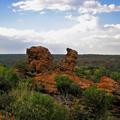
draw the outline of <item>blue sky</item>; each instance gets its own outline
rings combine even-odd
[[[65,53],[66,46],[77,50],[81,54],[120,54],[120,0],[0,0],[0,54],[4,54],[25,53],[26,49],[27,48],[34,45],[39,46],[39,45],[44,46],[49,48],[52,53]]]

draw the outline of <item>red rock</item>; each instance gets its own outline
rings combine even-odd
[[[64,58],[60,61],[60,63],[59,67],[55,70],[51,69],[53,70],[49,71],[50,70],[48,69],[53,67],[53,58],[51,54],[48,49],[41,46],[37,47],[32,47],[29,49],[27,49],[28,60],[28,64],[30,68],[35,70],[37,74],[36,73],[36,77],[33,80],[33,85],[36,84],[38,83],[36,82],[40,82],[44,88],[47,93],[53,93],[57,94],[59,93],[56,86],[55,77],[62,74],[63,76],[63,74],[69,77],[74,82],[83,89],[90,87],[93,83],[93,82],[88,80],[84,80],[78,77],[74,74],[74,69],[77,61],[78,55],[77,51],[73,50],[69,48],[67,48],[67,53]]]
[[[63,71],[74,71],[75,66],[77,62],[78,55],[77,51],[73,50],[74,49],[67,48],[67,53],[63,59],[61,60],[60,65],[60,70]]]
[[[40,81],[44,87],[45,91],[47,91],[47,93],[59,94],[59,93],[56,86],[55,77],[59,75],[63,75],[67,76],[75,83],[79,86],[80,86],[81,89],[85,89],[93,85],[93,82],[88,80],[82,79],[78,77],[74,74],[73,73],[69,73],[61,72],[54,71],[46,74],[41,74],[37,75],[34,79],[34,83],[38,81]]]
[[[49,70],[52,66],[53,62],[53,58],[51,54],[47,48],[40,46],[38,47],[32,47],[29,49],[27,49],[28,62],[30,69],[34,69],[37,73],[41,73],[44,72],[49,71]]]
[[[67,76],[77,84],[80,88],[85,89],[93,85],[94,83],[90,80],[80,79],[82,78],[77,77],[74,73],[74,69],[77,61],[78,55],[77,51],[73,50],[69,48],[67,48],[67,53],[63,59],[60,62],[58,69],[54,70],[52,69],[53,65],[53,57],[47,48],[40,46],[38,47],[32,47],[29,49],[27,49],[28,60],[28,64],[31,69],[35,69],[36,73],[37,73],[35,78],[33,80],[33,84],[37,82],[37,81],[41,82],[41,83],[44,87],[44,88],[47,92],[48,93],[58,93],[58,91],[56,87],[55,77],[59,75],[63,74]],[[115,93],[120,96],[120,91],[118,83],[113,80],[110,78],[106,76],[102,76],[104,77],[101,77],[100,82],[96,84],[97,87],[101,89],[103,89],[111,93]],[[51,70],[51,71],[49,70],[50,68]]]
[[[117,82],[109,77],[105,76],[101,77],[100,81],[97,85],[97,87],[105,90],[111,93],[114,93],[115,92],[117,87],[119,86]]]

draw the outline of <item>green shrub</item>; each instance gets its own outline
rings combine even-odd
[[[13,108],[13,112],[15,116],[16,119],[23,120],[67,120],[67,111],[62,107],[56,103],[55,102],[52,97],[51,97],[47,95],[35,92],[30,93],[32,94],[26,96],[19,100],[15,102],[12,108]]]
[[[98,120],[105,116],[106,111],[107,111],[111,104],[113,100],[113,96],[110,95],[106,92],[97,88],[94,86],[92,87],[91,87],[87,89],[83,92],[83,95],[85,99],[85,101],[91,113],[92,116],[93,114],[93,118],[96,120]]]
[[[18,60],[14,66],[15,68],[19,70],[20,74],[21,79],[22,78],[26,78],[28,72],[28,68],[29,68],[27,64],[26,60],[19,60],[19,62]]]
[[[12,86],[12,85],[10,81],[0,77],[0,92],[7,92],[7,93],[11,90]]]
[[[70,78],[64,75],[59,75],[61,76],[56,76],[55,78],[56,84],[58,89],[61,93],[66,95],[67,94],[71,94],[77,96],[75,95],[80,95],[81,94],[81,90],[79,86],[74,83],[71,79],[68,79]]]
[[[95,67],[81,66],[77,68],[76,68],[75,72],[77,76],[89,79],[93,80],[95,82],[99,82],[100,78],[101,77],[105,75],[109,76],[108,75],[110,74],[109,70],[108,70],[104,67],[103,66]]]
[[[19,81],[16,87],[13,88],[10,92],[11,95],[16,97],[18,99],[22,99],[26,94],[26,96],[30,94],[32,90],[32,79],[23,79]]]
[[[110,76],[111,78],[119,82],[120,84],[120,72],[112,72]]]
[[[5,93],[0,93],[0,110],[3,110],[8,112],[11,108],[10,109],[10,105],[13,101],[14,103],[15,98],[12,96]]]
[[[105,75],[109,75],[109,74],[108,70],[104,67],[100,66],[102,67],[100,67],[96,69],[95,69],[93,74],[94,78],[94,80],[93,78],[94,82],[99,82],[100,78]]]
[[[88,117],[89,119],[88,112],[85,108],[85,106],[82,102],[81,100],[77,100],[79,101],[75,102],[74,106],[72,106],[72,110],[70,116],[72,119],[69,120],[89,120]]]
[[[91,120],[87,118],[89,118],[87,112],[80,111],[80,109],[76,109],[76,111],[74,111],[74,113],[72,117],[73,117],[73,120]]]
[[[86,70],[90,70],[88,66],[80,66],[76,68],[75,71],[76,75],[81,77],[85,77],[86,75],[86,73],[88,74],[92,74],[91,71],[88,72],[87,73]],[[89,73],[89,72],[90,72],[91,73]]]
[[[19,79],[16,73],[15,69],[9,68],[2,66],[0,66],[0,76],[1,80],[8,80],[13,86],[17,84],[15,83],[17,83]]]
[[[43,84],[39,81],[35,82],[35,83],[33,87],[33,91],[34,90],[37,92],[41,92],[45,93],[46,92]]]

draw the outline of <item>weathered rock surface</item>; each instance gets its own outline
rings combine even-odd
[[[79,88],[85,89],[93,85],[93,82],[89,80],[83,79],[82,79],[78,77],[73,73],[70,73],[66,72],[68,73],[62,72],[55,71],[45,74],[38,74],[34,79],[34,83],[38,82],[38,81],[42,83],[44,87],[44,89],[45,89],[47,93],[51,93],[58,94],[59,93],[56,87],[55,77],[59,75],[63,75],[68,76],[72,81],[73,79],[73,83],[74,82],[79,86],[81,87]]]
[[[100,81],[97,85],[97,87],[105,90],[109,92],[110,93],[115,93],[116,91],[117,90],[118,92],[117,88],[118,90],[119,86],[117,82],[109,77],[105,76],[101,77]]]
[[[120,100],[120,86],[117,82],[106,76],[101,77],[100,82],[95,84],[95,83],[92,82],[94,81],[84,79],[77,77],[74,73],[74,69],[77,61],[78,55],[77,51],[73,50],[69,48],[67,48],[67,53],[64,58],[60,61],[58,68],[53,69],[54,64],[53,61],[53,57],[49,50],[47,48],[41,46],[37,47],[32,47],[29,49],[27,49],[28,61],[28,66],[36,71],[36,76],[33,80],[33,84],[40,82],[44,88],[47,93],[58,93],[58,91],[56,87],[55,77],[59,75],[63,75],[63,74],[67,76],[83,89],[85,89],[93,85],[94,83],[98,88],[103,89],[107,91],[116,95],[119,100]]]
[[[32,47],[29,49],[27,49],[28,63],[30,68],[35,70],[37,73],[42,73],[43,72],[50,71],[48,70],[52,67],[53,61],[53,57],[48,49],[44,47],[40,46],[36,47]]]
[[[74,49],[67,48],[67,53],[64,58],[60,61],[60,70],[63,71],[74,71],[75,66],[77,62],[78,55],[77,51],[73,50]]]

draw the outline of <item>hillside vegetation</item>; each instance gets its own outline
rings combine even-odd
[[[94,85],[84,90],[74,83],[72,79],[67,76],[63,74],[55,77],[54,79],[56,82],[56,87],[60,94],[49,94],[44,90],[44,86],[40,83],[33,85],[33,80],[34,72],[29,70],[28,66],[26,62],[26,55],[0,55],[0,61],[1,65],[0,66],[0,120],[57,120],[120,120],[120,106],[115,104],[120,102],[117,100],[115,95],[109,93],[104,90],[98,88]],[[120,64],[119,62],[120,56],[105,56],[93,55],[95,56],[89,55],[85,55],[79,56],[77,64],[74,73],[77,77],[90,80],[95,83],[96,85],[99,81],[102,76],[107,76],[111,78],[120,84]],[[55,57],[55,61],[59,60],[62,56],[57,55],[53,57]]]

